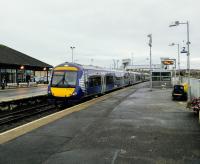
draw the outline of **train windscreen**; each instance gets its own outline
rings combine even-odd
[[[53,87],[75,87],[77,79],[77,72],[71,71],[72,72],[68,71],[64,72],[65,71],[54,71],[53,73],[51,85]]]

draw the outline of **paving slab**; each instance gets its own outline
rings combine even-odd
[[[133,87],[128,90],[121,92],[91,106],[84,110],[74,113],[19,137],[0,146],[0,163],[31,163],[56,164],[54,163],[64,164],[68,163],[73,164],[81,163],[90,164],[108,164],[127,164],[138,163],[145,164],[154,163],[159,164],[168,163],[181,164],[200,163],[200,126],[198,122],[198,117],[195,117],[193,113],[189,111],[180,102],[171,100],[171,89],[154,89],[150,92],[145,83]]]

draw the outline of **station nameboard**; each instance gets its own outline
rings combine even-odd
[[[165,65],[173,65],[174,63],[174,61],[172,60],[164,60],[161,62]]]

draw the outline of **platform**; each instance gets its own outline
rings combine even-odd
[[[198,121],[191,112],[184,108],[184,104],[171,100],[171,89],[154,89],[151,92],[143,83],[139,85],[124,89],[119,92],[112,93],[108,96],[100,101],[86,105],[78,113],[77,111],[58,120],[41,127],[8,142],[1,144],[0,149],[0,163],[31,164],[43,163],[46,164],[74,164],[78,163],[91,164],[104,164],[124,163],[129,164],[133,163],[150,164],[157,164],[170,163],[174,164],[195,163],[200,163],[200,127]]]
[[[0,90],[0,102],[4,102],[16,100],[32,97],[44,95],[48,94],[47,93],[47,85],[40,85],[36,87],[20,88],[10,89]]]

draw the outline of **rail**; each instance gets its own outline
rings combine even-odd
[[[19,120],[25,118],[35,115],[42,113],[43,113],[50,110],[55,109],[55,107],[56,106],[47,104],[43,104],[41,105],[37,105],[39,106],[29,108],[22,110],[17,111],[4,114],[0,116],[0,126],[2,125],[11,123]]]

